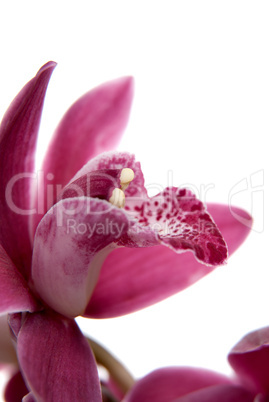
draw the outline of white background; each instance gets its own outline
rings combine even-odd
[[[254,214],[254,229],[247,240],[225,267],[220,268],[185,291],[159,304],[122,318],[106,320],[80,320],[83,329],[111,349],[130,369],[135,376],[139,377],[160,366],[173,365],[189,365],[206,367],[226,373],[231,373],[225,358],[229,350],[246,332],[269,324],[268,307],[268,231],[267,198],[268,150],[267,140],[269,127],[268,111],[269,107],[269,5],[267,1],[110,1],[44,2],[23,0],[1,3],[0,10],[1,63],[0,68],[0,111],[1,117],[14,96],[47,60],[55,60],[58,64],[50,82],[45,105],[40,134],[42,138],[41,151],[65,111],[80,95],[102,82],[124,75],[134,75],[136,85],[134,102],[131,119],[119,149],[133,152],[141,162],[147,185],[167,186],[168,171],[173,171],[173,185],[181,185],[186,183],[198,192],[202,200],[229,203],[232,194],[232,202]],[[210,192],[203,193],[204,186],[211,186]]]

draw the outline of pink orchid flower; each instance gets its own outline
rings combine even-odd
[[[232,378],[205,369],[186,367],[174,367],[159,369],[149,374],[142,379],[138,381],[125,397],[123,402],[133,402],[137,401],[144,402],[148,401],[161,402],[213,402],[217,401],[222,402],[268,402],[269,398],[269,326],[248,334],[234,346],[228,356],[229,362],[234,370],[236,375]]]
[[[35,147],[45,93],[55,63],[49,62],[40,69],[37,74],[21,91],[14,100],[3,119],[0,129],[0,210],[1,218],[0,241],[0,314],[12,314],[9,321],[16,344],[19,365],[31,393],[27,400],[35,397],[39,400],[84,400],[101,401],[101,394],[95,360],[88,344],[73,318],[79,315],[97,318],[113,317],[129,313],[161,300],[189,286],[224,262],[227,257],[226,240],[230,254],[243,242],[250,229],[251,216],[239,209],[234,209],[232,214],[228,206],[208,205],[208,209],[187,190],[169,188],[153,199],[147,196],[140,164],[129,153],[98,153],[108,151],[117,144],[128,119],[133,89],[132,78],[123,78],[100,86],[80,98],[68,111],[57,128],[39,174],[35,172]],[[189,249],[194,253],[181,253]]]

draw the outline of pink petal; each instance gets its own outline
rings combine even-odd
[[[269,395],[269,327],[266,327],[248,334],[238,343],[234,347],[229,354],[228,359],[233,368],[245,384],[254,388],[258,392],[263,392]]]
[[[35,311],[38,309],[38,305],[35,299],[31,293],[25,280],[19,271],[18,271],[5,251],[0,244],[0,309],[0,313],[9,313],[19,311]]]
[[[46,178],[48,173],[53,174],[54,178],[48,182],[51,184],[60,184],[63,186],[67,184],[79,169],[91,158],[102,152],[112,149],[117,145],[128,120],[133,93],[133,81],[131,77],[125,77],[117,80],[106,83],[94,89],[83,96],[72,105],[63,118],[56,131],[44,162],[43,170]]]
[[[42,67],[34,78],[27,83],[11,104],[2,121],[0,129],[0,180],[1,184],[0,201],[1,228],[0,235],[0,241],[15,264],[20,268],[23,273],[27,273],[30,267],[31,247],[28,229],[28,221],[31,208],[31,187],[35,177],[34,173],[35,164],[34,155],[37,136],[46,89],[53,70],[55,67],[55,62],[49,62]]]
[[[29,387],[37,400],[48,401],[91,401],[96,402],[101,401],[101,394],[99,380],[95,360],[88,344],[74,320],[68,319],[49,311],[40,313],[28,314],[22,318],[20,329],[16,328],[17,338],[17,353],[21,369]],[[12,329],[13,323],[13,318],[11,317],[10,324]]]
[[[103,260],[115,246],[121,235],[128,230],[128,219],[123,211],[102,200],[82,197],[62,200],[53,207],[45,216],[37,229],[34,246],[32,275],[35,288],[41,297],[50,307],[66,316],[76,316],[83,313],[98,279]]]
[[[138,310],[162,300],[186,288],[213,270],[213,267],[208,267],[198,263],[190,253],[177,254],[168,248],[160,245],[146,248],[123,248],[114,250],[107,258],[103,265],[99,279],[84,316],[98,318],[105,318],[123,315]],[[208,205],[208,209],[227,243],[230,255],[245,239],[251,228],[242,223],[230,213],[229,206],[213,204]],[[251,217],[244,211],[237,208],[237,215],[251,222]]]
[[[20,371],[17,371],[11,378],[7,384],[5,390],[4,397],[6,402],[18,402],[22,401],[23,397],[28,394],[29,391],[25,384],[25,383]]]
[[[182,397],[176,399],[172,402],[253,402],[254,400],[258,402],[253,394],[247,390],[239,386],[235,385],[216,385],[196,391]]]
[[[150,401],[159,402],[171,402],[182,396],[194,391],[198,390],[218,384],[228,384],[232,382],[227,377],[211,371],[202,369],[185,367],[171,367],[167,368],[159,369],[149,374],[137,382],[125,397],[123,402],[146,402]]]

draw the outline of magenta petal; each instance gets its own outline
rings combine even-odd
[[[84,312],[97,281],[103,260],[111,250],[115,248],[115,244],[128,229],[128,219],[123,211],[102,200],[82,197],[62,200],[58,203],[47,213],[38,226],[35,238],[32,273],[35,288],[42,298],[50,307],[66,316],[77,316]]]
[[[68,319],[47,311],[39,313],[29,314],[23,317],[22,324],[17,336],[17,352],[20,365],[26,381],[37,400],[44,401],[90,401],[97,402],[101,401],[101,393],[96,363],[90,348],[84,336],[83,336],[74,320]],[[10,323],[12,327],[12,317]]]
[[[123,402],[146,402],[150,401],[159,402],[170,402],[182,396],[194,391],[217,384],[228,384],[231,382],[227,377],[211,371],[202,369],[185,367],[170,367],[168,368],[159,369],[149,374],[137,382],[125,397]]]
[[[45,175],[51,172],[54,176],[50,183],[66,185],[80,168],[91,158],[102,152],[112,149],[117,145],[128,120],[133,93],[133,81],[131,77],[125,77],[104,84],[87,93],[74,103],[64,116],[57,129],[45,159],[43,168]]]
[[[162,300],[186,288],[213,270],[213,268],[198,263],[190,253],[177,254],[168,248],[162,245],[145,248],[123,248],[115,250],[108,256],[103,265],[99,279],[85,313],[87,317],[104,318],[118,316],[133,312]],[[212,204],[208,206],[208,211],[212,216],[227,243],[230,255],[244,240],[251,229],[232,215],[228,206]],[[245,211],[237,209],[238,216],[251,219]]]
[[[238,343],[234,347],[229,354],[228,358],[231,365],[243,382],[253,387],[258,392],[263,392],[269,395],[269,327],[266,327],[248,334]]]
[[[49,62],[43,66],[32,80],[27,83],[11,104],[2,121],[0,129],[0,180],[1,184],[0,201],[1,228],[0,235],[0,241],[13,261],[24,273],[29,269],[31,253],[31,247],[28,229],[28,220],[32,205],[31,202],[31,189],[35,178],[34,174],[35,162],[34,155],[37,136],[46,89],[53,70],[55,67],[55,62]]]
[[[6,253],[4,249],[0,246],[0,313],[9,313],[19,311],[35,311],[38,309],[38,305],[35,299],[32,295],[23,276],[19,273],[14,265]]]
[[[228,385],[217,385],[202,389],[191,393],[182,397],[176,399],[172,402],[251,402],[256,401],[255,397],[252,393],[245,389],[239,386],[230,384]]]
[[[20,371],[18,371],[13,375],[9,381],[6,386],[4,395],[5,399],[6,402],[21,402],[24,396],[28,394],[29,392],[28,388],[26,386],[23,378]]]

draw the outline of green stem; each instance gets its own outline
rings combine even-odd
[[[128,390],[132,387],[135,381],[134,379],[127,369],[112,355],[105,348],[95,341],[91,339],[87,338],[88,341],[95,356],[97,363],[106,368],[115,382],[123,392],[125,395]]]

